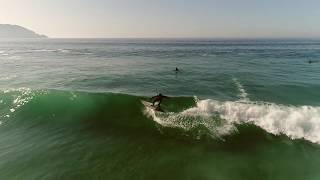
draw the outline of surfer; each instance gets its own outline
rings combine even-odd
[[[308,60],[308,62],[309,64],[314,63],[318,63],[318,61],[314,60]]]
[[[152,97],[151,99],[153,99],[152,105],[154,106],[157,101],[158,103],[158,105],[157,105],[160,109],[160,105],[163,99],[167,99],[170,97],[165,96],[160,93],[157,95]]]
[[[179,72],[179,70],[176,66],[175,71],[175,72]]]

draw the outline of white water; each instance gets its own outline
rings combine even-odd
[[[247,98],[247,94],[240,83],[235,80],[236,85],[239,89],[241,99],[238,101],[227,101],[223,102],[210,99],[196,101],[196,106],[177,113],[157,113],[151,109],[146,109],[146,114],[154,119],[158,123],[166,127],[172,127],[185,129],[187,131],[199,126],[205,126],[212,136],[219,137],[229,134],[236,130],[235,124],[240,124],[249,123],[260,127],[266,131],[275,135],[283,134],[293,139],[304,139],[314,143],[320,144],[320,107],[308,106],[288,106],[271,103],[259,102],[252,102]]]

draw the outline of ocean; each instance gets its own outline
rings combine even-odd
[[[0,179],[6,180],[17,179],[31,180],[38,179],[132,179],[147,180],[151,179],[240,180],[320,180],[320,40],[252,39],[74,39],[0,40]],[[164,100],[161,106],[165,112],[157,112],[143,105],[141,101],[151,101],[150,97],[160,93],[170,97]],[[175,72],[176,66],[181,71]]]

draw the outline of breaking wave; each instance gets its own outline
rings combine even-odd
[[[276,135],[285,135],[292,139],[303,139],[315,143],[320,144],[320,107],[312,106],[291,106],[272,103],[245,101],[221,101],[210,99],[200,100],[195,97],[173,97],[162,104],[166,112],[157,112],[141,103],[141,99],[146,99],[145,97],[141,97],[123,94],[103,93],[93,93],[51,90],[33,90],[26,88],[7,90],[0,92],[0,127],[6,126],[9,122],[19,123],[20,121],[31,122],[42,120],[54,121],[89,122],[98,127],[125,129],[128,131],[135,129],[139,131],[154,131],[158,125],[163,128],[176,129],[181,132],[195,134],[197,138],[201,138],[204,134],[216,139],[224,140],[224,136],[232,136],[233,133],[243,133],[237,129],[238,125],[250,124],[258,127],[269,133]]]

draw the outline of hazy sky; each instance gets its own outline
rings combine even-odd
[[[47,35],[51,37],[167,37],[202,37],[223,38],[286,37],[320,37],[320,0],[0,0],[0,24],[17,24],[31,29],[39,33]]]

